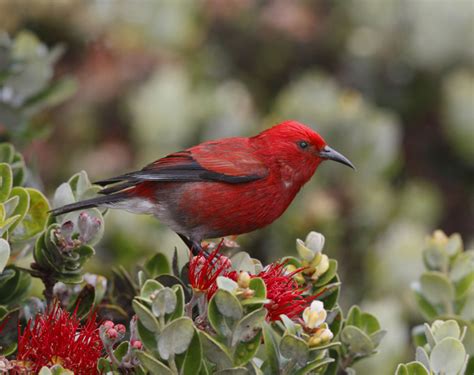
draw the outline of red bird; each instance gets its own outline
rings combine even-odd
[[[354,168],[353,164],[341,154],[329,147],[321,136],[309,127],[295,121],[286,121],[251,137],[234,137],[205,142],[185,150],[171,154],[152,163],[140,170],[97,182],[105,188],[100,191],[101,196],[54,209],[51,214],[60,215],[73,211],[95,207],[119,208],[135,213],[151,214],[167,225],[182,238],[194,253],[199,252],[202,239],[235,235],[250,232],[268,225],[282,215],[303,185],[312,177],[320,163],[326,160],[333,160]]]

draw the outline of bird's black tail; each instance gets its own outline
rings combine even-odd
[[[97,197],[74,203],[70,204],[60,207],[54,209],[50,211],[50,215],[56,216],[79,210],[92,208],[107,204],[119,202],[127,198],[129,196],[124,192],[119,192],[119,193],[102,196]]]

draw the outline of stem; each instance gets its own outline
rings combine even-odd
[[[290,359],[284,367],[282,372],[284,375],[289,374],[291,374],[294,367],[296,363],[296,360],[294,359]]]
[[[173,372],[175,374],[179,374],[178,369],[175,362],[174,357],[174,355],[170,355],[169,360],[168,358],[168,363],[170,368]]]
[[[113,352],[113,350],[112,345],[104,345],[106,350],[107,354],[109,357],[113,365],[120,367],[120,363],[115,356]]]
[[[193,293],[192,296],[190,300],[185,306],[185,312],[188,317],[192,319],[193,317],[193,309],[197,301],[196,296],[193,291]]]

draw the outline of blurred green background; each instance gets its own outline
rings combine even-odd
[[[425,236],[436,228],[459,233],[472,245],[474,234],[474,4],[472,0],[359,0],[347,1],[155,0],[0,0],[0,29],[14,37],[21,30],[30,30],[50,47],[62,43],[66,50],[56,65],[55,77],[72,76],[77,82],[76,94],[63,104],[36,116],[37,130],[34,141],[24,141],[21,148],[32,171],[31,182],[51,194],[57,185],[79,170],[86,170],[92,180],[121,174],[170,153],[208,139],[238,135],[250,135],[288,118],[307,123],[323,135],[329,144],[349,157],[358,168],[356,173],[335,163],[324,164],[282,218],[267,228],[237,239],[243,248],[266,262],[295,252],[295,238],[303,238],[309,230],[318,230],[326,236],[325,252],[338,259],[343,283],[343,308],[357,302],[378,316],[388,333],[381,346],[381,353],[360,366],[361,374],[391,374],[397,362],[414,357],[409,343],[410,327],[421,321],[408,286],[422,271],[421,253]],[[184,249],[177,236],[151,218],[111,211],[106,221],[106,239],[100,244],[91,271],[106,273],[117,263],[131,268],[138,260],[158,250]],[[9,139],[4,133],[0,124],[0,138]]]

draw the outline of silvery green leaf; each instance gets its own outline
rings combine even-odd
[[[416,361],[420,362],[426,369],[430,369],[429,357],[425,349],[419,346],[419,347],[416,348],[416,355],[415,357]]]
[[[133,309],[137,315],[139,320],[146,329],[150,331],[155,333],[160,331],[160,327],[158,322],[156,318],[146,306],[136,300],[132,300],[132,305]]]
[[[230,258],[232,266],[233,269],[238,272],[241,271],[245,271],[251,274],[255,274],[256,272],[256,267],[254,262],[248,253],[244,252],[239,252],[235,254]]]
[[[309,262],[314,258],[315,254],[314,252],[309,249],[301,239],[297,239],[296,242],[296,247],[298,254],[300,258]]]
[[[169,314],[173,312],[176,308],[177,300],[176,296],[174,292],[171,288],[166,287],[158,291],[152,303],[152,312],[158,317],[166,315],[164,314]]]
[[[432,332],[437,343],[446,337],[452,337],[458,339],[460,339],[461,334],[461,330],[458,324],[455,320],[449,320],[445,321],[441,321],[441,323],[436,325],[433,324],[432,328]]]
[[[447,375],[457,375],[461,370],[465,364],[466,356],[465,348],[459,340],[451,337],[446,337],[439,342],[432,350],[430,356],[430,368],[436,373]]]
[[[223,289],[219,289],[213,297],[215,301],[217,308],[222,315],[229,318],[236,320],[240,319],[242,317],[243,313],[242,307],[238,299],[232,294],[230,292]]]
[[[72,190],[69,184],[67,183],[62,183],[56,190],[54,195],[53,202],[53,207],[57,208],[63,206],[67,204],[74,203],[75,201],[74,195]]]
[[[453,262],[451,266],[450,273],[449,272],[450,277],[453,281],[457,282],[463,278],[467,275],[474,272],[474,250],[469,250],[457,255]]]
[[[0,237],[0,273],[2,273],[7,264],[8,260],[10,256],[10,246],[8,242],[4,239]]]
[[[166,360],[172,356],[183,353],[187,350],[195,333],[195,329],[192,320],[187,317],[182,317],[170,322],[163,330],[160,335],[158,341],[158,350],[161,357]]]
[[[363,355],[368,355],[372,353],[375,348],[374,344],[368,335],[364,332],[358,328],[354,326],[346,326],[341,333],[341,340],[344,344],[348,346],[350,351],[356,354]]]
[[[454,299],[455,293],[454,286],[444,274],[434,271],[426,272],[421,275],[420,282],[421,290],[423,294],[428,300],[430,302],[436,304],[444,303],[448,303]]]
[[[232,367],[233,363],[231,358],[225,346],[203,331],[199,332],[201,339],[201,341],[205,357],[211,362],[216,365],[217,370],[220,370]]]
[[[293,335],[285,334],[280,343],[280,351],[283,356],[288,359],[295,359],[300,366],[301,366],[307,363],[309,351],[308,344],[303,340]]]
[[[435,343],[437,343],[432,331],[431,326],[430,328],[429,324],[425,323],[424,325],[426,340],[427,338],[427,342],[431,349],[432,348],[437,344]],[[434,325],[436,322],[436,321],[432,324]]]
[[[395,375],[430,375],[429,371],[428,371],[422,363],[418,362],[414,361],[416,362],[412,362],[405,364],[399,364],[396,370]]]
[[[441,248],[437,246],[433,246],[424,250],[422,254],[424,262],[428,270],[432,270],[441,271],[447,269],[449,262],[449,257],[447,253]]]
[[[266,308],[260,308],[243,317],[237,324],[234,330],[232,338],[232,346],[234,346],[241,341],[245,342],[251,340],[257,333],[265,319],[266,313]]]
[[[453,233],[449,238],[448,242],[445,247],[445,249],[449,256],[452,256],[462,251],[463,249],[463,242],[461,237],[459,233]]]
[[[156,359],[147,353],[142,351],[138,351],[137,354],[141,364],[153,375],[176,375],[170,369],[161,362]]]
[[[145,281],[140,291],[140,297],[150,302],[151,302],[150,296],[162,289],[163,289],[163,285],[157,281],[152,279],[148,279],[150,280]]]
[[[216,282],[219,289],[225,290],[231,293],[233,293],[237,290],[238,286],[238,284],[233,280],[227,277],[222,276],[218,276]]]

